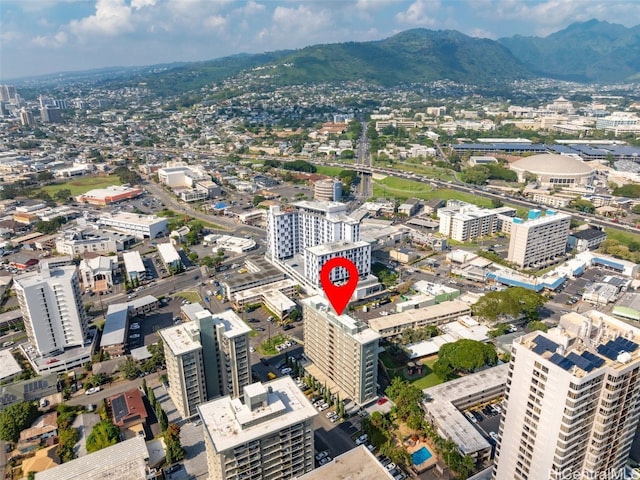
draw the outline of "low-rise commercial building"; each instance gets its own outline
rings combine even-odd
[[[509,368],[508,364],[504,364],[423,390],[425,400],[422,405],[426,415],[426,419],[432,424],[440,436],[454,442],[463,455],[469,455],[478,461],[489,461],[491,453],[491,446],[487,440],[462,412],[466,409],[479,404],[491,401],[503,395],[505,390]]]
[[[399,313],[389,315],[385,317],[375,318],[371,319],[369,323],[370,328],[379,334],[384,338],[388,338],[402,333],[402,331],[409,328],[416,329],[430,325],[437,326],[454,320],[461,316],[471,314],[471,309],[468,304],[459,300],[453,300],[451,301],[425,307],[419,309],[409,310]]]
[[[168,222],[166,218],[158,217],[154,215],[143,215],[126,212],[120,212],[115,214],[105,214],[98,219],[98,224],[102,225],[127,234],[135,236],[137,238],[157,238],[164,235],[168,232]]]
[[[182,267],[182,261],[180,256],[174,246],[170,243],[158,243],[157,248],[161,260],[167,271],[171,271],[178,272]]]
[[[146,278],[146,268],[138,251],[132,251],[128,252],[124,252],[123,255],[122,254],[127,278],[129,282],[140,282]]]
[[[150,455],[144,438],[136,437],[105,448],[96,452],[75,459],[36,474],[36,480],[107,480],[115,478],[122,480],[150,480],[156,478],[156,472],[149,466],[149,459]]]
[[[128,308],[127,304],[113,304],[108,306],[107,313],[105,317],[105,322],[102,335],[100,342],[100,347],[111,356],[119,356],[125,354],[125,347],[128,329]]]
[[[135,198],[141,195],[145,191],[141,188],[118,186],[113,185],[105,188],[91,190],[83,194],[76,197],[76,200],[81,203],[85,203],[95,205],[99,205],[103,206]]]

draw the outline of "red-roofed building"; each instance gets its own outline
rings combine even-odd
[[[148,415],[145,407],[143,398],[140,390],[136,388],[111,397],[108,400],[112,413],[112,419],[114,424],[122,429],[127,428],[133,425],[141,423],[145,424]]]

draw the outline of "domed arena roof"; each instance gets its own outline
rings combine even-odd
[[[523,158],[510,165],[519,170],[526,171],[537,174],[590,174],[594,170],[581,160],[570,156],[555,154],[541,154]]]

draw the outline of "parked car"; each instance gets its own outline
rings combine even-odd
[[[95,386],[97,387],[92,387],[88,389],[85,391],[85,395],[90,395],[98,392],[101,391],[101,387],[99,386]]]

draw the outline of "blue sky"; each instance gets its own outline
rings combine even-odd
[[[574,22],[595,18],[629,26],[640,23],[640,0],[442,0],[251,0],[247,1],[215,0],[0,0],[0,80],[55,72],[81,70],[111,66],[149,65],[166,62],[207,60],[241,52],[251,53],[294,48],[320,43],[377,40],[411,28],[420,27],[437,30],[456,29],[468,35],[494,39],[515,34],[545,36]]]

